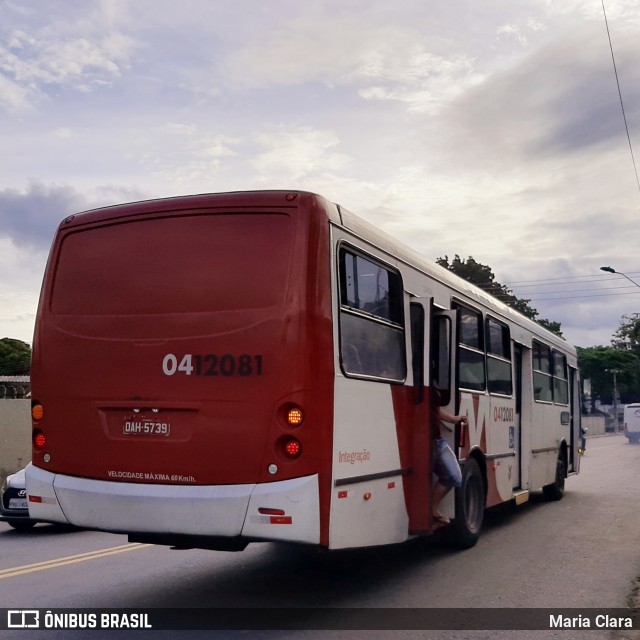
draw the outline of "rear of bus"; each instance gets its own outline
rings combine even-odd
[[[333,344],[331,318],[329,232],[330,204],[310,193],[259,192],[180,197],[106,208],[68,217],[60,226],[51,251],[38,312],[32,364],[33,460],[27,475],[30,512],[34,518],[129,534],[132,540],[208,548],[243,548],[250,540],[284,540],[327,545],[332,422]]]
[[[632,403],[634,404],[629,404],[624,407],[624,435],[626,436],[630,443],[635,443],[640,442],[640,403]]]

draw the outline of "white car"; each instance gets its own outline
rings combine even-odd
[[[9,525],[17,529],[25,529],[33,527],[37,521],[30,519],[28,508],[28,500],[26,492],[25,475],[25,469],[22,469],[17,472],[8,476],[2,488],[2,496],[0,500],[0,519],[9,523]]]

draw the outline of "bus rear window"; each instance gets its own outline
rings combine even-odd
[[[211,214],[207,215],[178,216],[117,223],[71,233],[64,239],[57,262],[50,309],[56,314],[83,315],[129,315],[204,312],[270,307],[278,305],[284,298],[288,278],[293,237],[293,226],[288,216],[283,214]]]

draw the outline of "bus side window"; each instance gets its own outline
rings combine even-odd
[[[474,391],[482,391],[486,390],[485,369],[485,358],[482,325],[482,314],[466,307],[456,305],[458,312],[458,352],[459,374],[458,383],[461,388]]]
[[[487,370],[488,389],[490,393],[511,396],[513,388],[512,377],[510,332],[508,326],[492,318],[487,318],[485,326],[486,332]]]
[[[375,378],[381,380],[403,382],[406,376],[406,361],[402,281],[399,272],[353,250],[344,247],[339,250],[340,322],[340,362],[345,376]]]
[[[552,353],[553,361],[553,379],[554,391],[553,395],[555,404],[569,405],[569,398],[567,372],[567,368],[566,355],[554,350]]]
[[[435,316],[432,319],[431,348],[431,386],[438,390],[440,398],[439,403],[442,407],[449,404],[451,400],[451,388],[452,384],[451,375],[451,350],[452,330],[450,318],[446,316]]]
[[[553,402],[553,383],[551,353],[550,347],[534,340],[533,343],[533,368],[534,400],[541,402]]]

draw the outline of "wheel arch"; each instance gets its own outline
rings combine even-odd
[[[560,443],[560,446],[558,452],[558,458],[562,460],[564,464],[564,475],[566,479],[568,476],[568,445],[565,439],[563,438]]]

